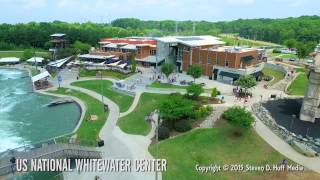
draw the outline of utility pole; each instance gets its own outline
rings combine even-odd
[[[33,46],[33,55],[35,64],[36,70],[38,70],[37,67],[36,55],[35,50],[35,46]]]
[[[104,101],[103,88],[102,73],[102,71],[99,71],[101,84],[101,99],[103,107],[105,110],[104,106],[105,108],[104,104]]]
[[[178,21],[176,21],[175,26],[175,35],[178,35]]]
[[[192,35],[195,35],[196,29],[196,24],[197,23],[193,22],[193,28]]]
[[[157,141],[156,150],[156,159],[159,159],[159,150],[160,152],[159,147],[159,135],[158,137],[159,131],[159,121],[160,115],[158,111],[155,112],[159,114],[158,115],[156,118],[156,123],[155,121],[156,125],[156,143]],[[156,173],[155,179],[158,180],[158,172],[156,169],[155,173]]]

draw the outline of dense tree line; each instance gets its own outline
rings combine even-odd
[[[132,18],[124,18],[115,20],[109,24],[85,23],[69,23],[57,21],[51,22],[39,22],[41,23],[32,22],[25,24],[0,24],[0,49],[10,49],[32,47],[47,49],[49,46],[49,35],[55,33],[63,33],[67,34],[69,43],[72,44],[78,41],[94,46],[100,38],[109,37],[144,36],[159,36],[176,34],[176,28],[179,35],[217,35],[221,33],[235,33],[242,37],[259,40],[272,42],[280,44],[285,44],[291,47],[300,46],[305,46],[308,52],[312,50],[316,44],[320,41],[320,16],[302,16],[297,18],[273,19],[241,19],[233,21],[218,22],[198,21],[180,21],[178,22],[170,20],[156,21],[144,21]]]
[[[98,40],[105,37],[120,37],[133,36],[144,35],[143,31],[135,29],[125,29],[117,27],[113,27],[107,24],[85,23],[69,23],[56,21],[49,23],[45,22],[35,23],[37,22],[32,22],[25,24],[0,24],[0,49],[14,49],[14,45],[18,48],[28,48],[33,47],[47,49],[50,45],[49,41],[50,39],[50,34],[57,33],[63,33],[67,34],[68,44],[74,44],[77,40],[83,42],[87,43],[91,45],[96,45]]]
[[[183,21],[177,22],[168,20],[166,21],[142,21],[137,19],[129,18],[118,19],[112,22],[112,26],[128,29],[148,29],[156,32],[156,30],[162,33],[161,35],[172,34],[176,33],[176,25],[178,28],[178,33],[183,35],[190,34],[203,35],[201,34],[217,35],[220,33],[235,33],[242,37],[250,39],[266,41],[281,44],[285,44],[289,39],[291,42],[291,47],[300,46],[303,44],[308,51],[311,51],[320,40],[320,16],[302,16],[297,18],[271,19],[241,19],[233,21],[217,22],[198,21],[194,22],[190,21]],[[196,30],[194,32],[193,30],[194,25]]]

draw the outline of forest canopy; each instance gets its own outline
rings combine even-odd
[[[94,23],[90,22],[84,23],[70,23],[58,21],[50,22],[33,22],[22,24],[0,24],[0,49],[5,50],[19,48],[28,48],[33,47],[47,49],[49,45],[49,35],[55,33],[66,33],[68,38],[68,43],[73,44],[76,40],[95,46],[100,38],[111,37],[146,36],[153,36],[176,35],[176,26],[179,35],[212,35],[217,36],[221,33],[227,33],[238,34],[240,37],[271,42],[279,44],[293,44],[287,42],[296,42],[304,44],[308,51],[312,51],[314,47],[320,40],[320,16],[302,16],[297,18],[271,19],[242,19],[231,21],[218,22],[198,21],[181,21],[177,22],[172,20],[152,21],[144,21],[133,18],[125,18],[117,19],[108,24]]]

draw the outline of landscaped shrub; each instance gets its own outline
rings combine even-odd
[[[196,119],[203,118],[209,115],[210,111],[206,108],[208,107],[202,106],[200,107],[191,114],[189,119],[198,120]]]
[[[281,53],[281,51],[277,49],[273,49],[272,53]]]
[[[213,107],[209,105],[207,106],[206,107],[206,108],[208,112],[212,112],[213,111]]]
[[[204,91],[203,87],[199,84],[193,84],[187,87],[187,93],[190,97],[195,98],[195,99],[199,97],[201,93],[205,92]]]
[[[235,106],[230,108],[224,112],[222,117],[228,121],[232,124],[239,128],[237,132],[240,136],[242,130],[245,129],[249,129],[254,121],[254,118],[251,113],[244,108],[237,106]]]
[[[165,126],[161,125],[160,127],[159,125],[158,132],[158,138],[161,140],[166,139],[170,137],[170,132],[169,128],[168,128]]]
[[[198,111],[200,115],[201,118],[207,116],[209,113],[206,107],[202,106],[203,107],[200,107]]]
[[[178,95],[172,94],[174,95],[170,95],[170,97],[160,104],[160,114],[163,119],[172,123],[172,124],[176,121],[182,119],[187,119],[194,110],[194,105],[193,101],[190,100],[185,98],[184,96]]]
[[[192,128],[189,121],[185,120],[180,120],[176,122],[175,121],[174,128],[175,130],[179,132],[185,132],[191,130]]]
[[[211,93],[211,97],[216,97],[217,96],[219,91],[218,92],[217,88],[213,88]]]

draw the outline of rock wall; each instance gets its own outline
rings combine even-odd
[[[320,72],[316,72],[318,71],[314,68],[311,68],[310,71],[309,81],[307,90],[305,95],[300,113],[300,119],[304,121],[315,122],[316,118],[320,118]]]

